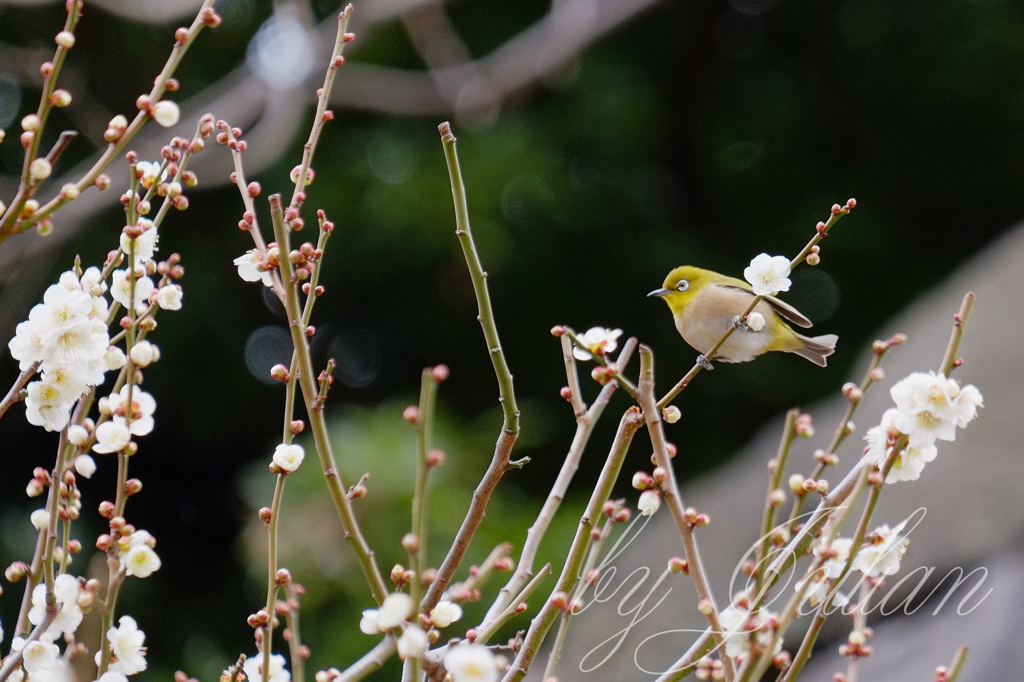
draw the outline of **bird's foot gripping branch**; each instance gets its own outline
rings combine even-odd
[[[498,386],[501,419],[491,454],[472,491],[437,486],[445,456],[434,437],[439,405],[451,370],[445,365],[428,366],[419,377],[419,400],[393,419],[411,445],[410,480],[407,530],[394,537],[365,531],[370,474],[389,474],[384,465],[347,485],[328,422],[336,364],[318,364],[312,349],[314,303],[326,292],[320,279],[329,243],[345,233],[321,210],[311,211],[309,194],[322,130],[334,117],[327,104],[348,43],[351,7],[342,10],[309,135],[294,171],[288,200],[246,179],[244,131],[207,115],[199,120],[192,140],[172,139],[157,163],[146,163],[132,152],[119,245],[98,268],[75,263],[28,314],[8,345],[22,372],[0,404],[0,416],[22,402],[27,421],[55,434],[56,458],[36,468],[25,492],[46,502],[30,516],[37,533],[33,553],[7,567],[6,579],[25,583],[0,670],[0,681],[57,682],[69,679],[69,664],[92,681],[121,682],[147,668],[144,609],[127,616],[117,602],[122,589],[162,568],[153,536],[138,526],[126,502],[143,487],[128,465],[153,427],[156,401],[144,388],[142,373],[161,357],[151,340],[158,312],[181,309],[183,269],[176,254],[158,262],[154,254],[157,231],[171,208],[186,209],[185,188],[195,184],[187,163],[211,137],[229,149],[243,206],[239,227],[252,239],[251,249],[233,261],[242,280],[262,283],[285,312],[291,358],[270,370],[285,392],[273,453],[267,452],[274,490],[257,514],[266,531],[266,583],[248,617],[255,653],[225,659],[222,682],[305,682],[311,654],[326,662],[312,677],[318,682],[347,682],[390,673],[407,681],[512,682],[543,666],[543,680],[574,676],[580,664],[564,657],[569,629],[588,627],[582,608],[601,588],[602,566],[630,530],[668,508],[678,551],[665,568],[671,580],[688,575],[704,630],[677,651],[659,681],[695,678],[751,682],[775,667],[782,682],[798,679],[834,603],[851,604],[845,681],[853,682],[870,651],[865,616],[877,586],[898,571],[907,545],[908,519],[874,520],[878,498],[888,486],[919,480],[944,444],[977,416],[981,392],[952,378],[974,299],[969,293],[956,316],[947,350],[934,370],[914,372],[891,386],[892,408],[871,417],[864,453],[852,445],[853,464],[829,483],[863,395],[885,379],[881,360],[906,337],[877,341],[865,376],[841,389],[846,408],[827,448],[817,452],[809,472],[791,464],[789,453],[814,432],[810,415],[789,411],[770,472],[762,515],[748,521],[761,534],[742,570],[746,580],[737,594],[718,596],[698,541],[712,519],[684,502],[672,460],[680,451],[665,431],[684,417],[673,401],[711,362],[747,363],[770,351],[790,352],[822,368],[837,347],[835,335],[805,336],[812,322],[782,299],[793,267],[820,264],[820,242],[857,203],[836,204],[795,258],[759,254],[739,279],[686,264],[673,270],[650,296],[665,300],[680,336],[699,353],[691,370],[659,397],[653,347],[600,326],[579,334],[566,325],[555,326],[551,365],[566,378],[561,393],[577,426],[558,473],[517,551],[505,537],[476,566],[465,565],[497,503],[498,484],[529,461],[511,458],[522,427],[517,397],[480,253],[474,239],[454,132],[447,123],[439,128],[452,191],[456,239],[468,268],[484,343]],[[310,650],[300,633],[301,573],[288,569],[285,490],[311,446],[315,451],[332,516],[308,523],[334,524],[357,579],[361,654]],[[36,224],[45,233],[57,212],[89,186],[110,184],[100,173],[149,117],[166,124],[178,114],[160,98],[177,87],[170,74],[201,28],[220,23],[208,1],[191,27],[179,29],[173,55],[132,123],[115,118],[106,133],[111,146],[94,169],[41,206],[33,197],[63,147],[41,157],[38,142],[50,108],[70,103],[54,86],[65,52],[72,47],[81,3],[72,0],[38,114],[22,122],[26,165],[16,194],[0,220],[0,242]],[[582,512],[562,508],[601,417],[617,398],[624,408]],[[110,501],[83,501],[78,478],[91,476],[107,459],[117,472]],[[579,516],[553,561],[539,565],[558,514]],[[629,450],[645,429],[653,465],[622,480]],[[428,512],[441,495],[447,509],[466,508],[453,533],[436,532]],[[815,614],[798,647],[785,651],[784,637],[808,603]],[[88,544],[75,537],[89,527],[78,520],[89,508],[98,508],[102,532]],[[966,658],[962,649],[941,675],[955,681]],[[100,562],[71,562],[89,544],[96,546]],[[80,624],[91,611],[99,615],[95,638]],[[380,555],[398,552],[402,562],[382,571]],[[316,237],[297,245],[292,242],[308,221]],[[588,362],[596,390],[579,371]],[[630,378],[633,355],[639,355],[639,370]]]

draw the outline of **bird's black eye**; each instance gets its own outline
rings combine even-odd
[[[682,292],[686,291],[689,287],[689,281],[685,279],[681,279],[675,287],[677,291]]]

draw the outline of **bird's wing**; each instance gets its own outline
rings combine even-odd
[[[812,322],[792,306],[773,296],[763,296],[764,300],[781,316],[796,325],[803,328],[808,328],[812,327]],[[731,278],[722,278],[726,281],[719,281],[715,283],[719,286],[740,290],[752,294],[752,288],[745,282]]]

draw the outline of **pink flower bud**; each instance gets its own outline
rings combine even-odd
[[[418,551],[419,547],[419,536],[413,533],[408,533],[403,536],[401,542],[402,546],[407,552],[414,553]]]

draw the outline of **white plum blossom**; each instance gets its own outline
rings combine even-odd
[[[890,390],[891,397],[896,404],[897,414],[894,421],[895,428],[909,436],[911,444],[929,444],[937,440],[951,441],[955,439],[955,432],[957,425],[957,399],[960,389],[956,381],[946,378],[943,374],[915,372],[897,383]]]
[[[604,355],[613,351],[617,348],[617,340],[623,333],[621,329],[612,329],[600,327],[591,327],[584,334],[577,336],[582,347],[578,346],[574,347],[573,352],[575,358],[582,361],[592,360],[593,355]]]
[[[37,509],[31,513],[30,520],[34,528],[41,531],[49,527],[49,512],[45,509]]]
[[[127,446],[131,439],[131,433],[123,418],[116,417],[99,425],[96,429],[96,442],[93,446],[93,451],[100,454],[119,452]]]
[[[747,316],[746,323],[751,330],[757,332],[764,328],[766,321],[764,317],[761,313],[754,311]]]
[[[908,445],[893,463],[884,483],[890,484],[901,481],[911,481],[919,478],[927,462],[933,461],[937,455],[937,447],[933,444],[921,446]]]
[[[156,400],[137,385],[131,387],[131,411],[132,416],[131,433],[138,436],[144,436],[151,432],[154,426],[153,414],[156,408]],[[129,384],[124,384],[119,393],[111,394],[108,399],[111,412],[118,417],[126,419],[129,412],[128,405]]]
[[[405,593],[399,592],[388,595],[379,609],[369,609],[363,611],[360,626],[361,631],[367,634],[375,634],[385,632],[400,625],[412,615],[414,605],[411,596]]]
[[[77,602],[79,594],[79,584],[77,578],[68,574],[63,574],[54,579],[54,595],[59,608],[56,616],[45,632],[52,637],[58,637],[66,633],[74,634],[83,619],[83,614]],[[45,616],[46,600],[46,585],[41,583],[35,586],[32,593],[31,606],[28,615],[29,622],[36,626],[42,622]]]
[[[726,654],[733,658],[744,654],[748,648],[750,633],[756,630],[756,638],[758,643],[763,646],[771,645],[775,635],[767,626],[768,621],[774,614],[762,610],[754,613],[731,604],[718,615],[726,640]],[[781,649],[781,640],[776,645],[773,655]]]
[[[463,614],[462,608],[456,603],[446,600],[441,600],[430,612],[430,618],[432,623],[438,628],[443,629],[461,618]]]
[[[97,468],[95,460],[87,454],[77,456],[74,462],[74,467],[77,473],[87,479],[89,479],[95,472]]]
[[[397,651],[400,659],[404,660],[412,658],[419,658],[425,653],[429,645],[429,640],[425,631],[417,625],[411,624],[406,627],[397,642]]]
[[[282,443],[276,447],[273,457],[273,463],[286,472],[291,473],[298,469],[304,458],[304,450],[301,445],[295,444],[288,444]]]
[[[379,634],[383,631],[380,627],[378,618],[379,612],[377,609],[365,609],[362,613],[359,625],[361,632],[368,635],[374,635]]]
[[[269,670],[269,682],[290,682],[291,678],[290,672],[285,667],[285,660],[283,656],[279,654],[272,654],[270,657]],[[260,652],[248,658],[247,658],[243,665],[243,671],[250,682],[262,682],[263,678],[263,668],[264,654]]]
[[[63,390],[55,382],[47,381],[47,376],[44,372],[43,380],[30,383],[27,388],[25,400],[26,408],[26,417],[30,424],[42,427],[48,431],[60,431],[70,422],[70,409],[75,399],[68,400]]]
[[[180,286],[175,284],[169,284],[162,287],[158,290],[156,299],[158,304],[161,309],[175,311],[181,309],[183,292]]]
[[[118,346],[110,346],[104,354],[103,360],[108,369],[112,371],[116,371],[123,367],[127,359],[125,354]]]
[[[180,117],[180,110],[177,104],[169,100],[162,100],[153,105],[151,109],[152,118],[161,126],[167,128],[176,125]]]
[[[142,578],[147,577],[160,568],[161,562],[153,548],[157,540],[147,531],[142,529],[138,529],[126,538],[122,538],[117,542],[121,551],[120,567],[127,574]]]
[[[141,173],[140,182],[144,188],[148,189],[159,180],[162,181],[167,178],[167,170],[165,169],[161,172],[162,163],[157,161],[152,162],[146,161],[140,161],[136,163],[136,170]]]
[[[19,361],[19,369],[23,371],[28,370],[33,364],[41,359],[45,349],[42,343],[42,339],[38,329],[39,325],[33,324],[30,320],[17,324],[15,337],[8,344],[13,358]]]
[[[979,390],[974,385],[968,385],[961,388],[957,400],[957,420],[959,428],[963,428],[977,417],[977,408],[983,407],[983,398]]]
[[[824,572],[830,580],[839,578],[849,558],[852,542],[852,538],[835,538],[832,542],[828,553],[828,557],[822,566]],[[816,547],[814,551],[815,556],[823,556],[824,550],[820,547]]]
[[[386,597],[379,611],[378,618],[378,622],[383,626],[390,629],[399,625],[412,615],[414,607],[412,597],[405,593],[400,592],[390,594]]]
[[[158,556],[153,549],[146,545],[141,545],[131,549],[124,558],[127,575],[142,578],[146,578],[161,567],[161,562]]]
[[[140,235],[132,239],[123,230],[120,237],[120,245],[125,255],[133,254],[135,264],[139,265],[153,258],[159,238],[158,229],[152,221],[145,218],[139,218],[135,228],[141,231]]]
[[[644,516],[648,516],[653,515],[659,509],[661,502],[661,497],[659,492],[655,490],[647,490],[641,493],[638,503],[638,508]]]
[[[765,252],[755,257],[744,271],[744,278],[752,285],[753,293],[760,296],[773,295],[779,292],[789,291],[791,284],[789,277],[791,270],[789,259],[783,256],[769,256]]]
[[[73,445],[80,447],[86,445],[89,439],[89,432],[83,425],[75,424],[68,427],[67,433],[68,441]]]
[[[453,682],[496,682],[499,678],[495,656],[488,647],[480,644],[460,644],[449,649],[444,658],[444,666],[451,675]]]
[[[159,352],[156,346],[146,340],[142,340],[133,345],[130,352],[130,357],[133,363],[138,367],[144,368],[156,361],[159,357]]]
[[[78,276],[69,270],[61,275],[57,284],[51,285],[44,294],[43,302],[33,307],[27,320],[18,325],[15,336],[8,345],[21,370],[25,371],[36,365],[42,373],[40,380],[30,383],[26,389],[26,415],[29,422],[55,432],[67,425],[71,407],[88,386],[102,383],[104,370],[101,360],[108,343],[105,298],[96,297],[83,290]],[[89,290],[102,288],[92,282]]]
[[[146,658],[145,636],[143,631],[139,629],[136,622],[132,617],[126,615],[119,618],[119,627],[111,627],[106,634],[112,654],[108,670],[127,676],[144,671],[147,666]],[[96,656],[98,665],[101,652],[97,652]]]
[[[852,568],[861,571],[871,577],[877,577],[895,574],[899,569],[902,557],[909,543],[909,539],[899,534],[905,525],[906,520],[890,530],[889,525],[883,525],[877,528],[868,536],[866,544],[862,547],[853,561]]]
[[[830,589],[828,579],[819,572],[800,580],[796,583],[795,590],[799,592],[803,591],[803,599],[813,607],[817,607],[818,605],[826,600]],[[805,584],[810,580],[810,584],[805,588]]]
[[[19,648],[22,652],[23,657],[22,662],[23,667],[30,677],[42,676],[56,666],[59,653],[59,648],[54,644],[52,635],[47,631],[37,639],[26,644],[22,638],[16,638],[21,640]],[[15,643],[12,643],[12,648],[15,648]]]
[[[123,270],[115,270],[112,276],[112,282],[110,291],[112,298],[126,308],[133,307],[137,310],[144,307],[155,287],[153,281],[145,274],[145,270],[140,267],[135,270],[136,278],[134,286],[134,306],[128,305],[132,299],[130,270],[127,268]]]
[[[963,428],[977,416],[977,408],[982,407],[983,397],[974,385],[963,386],[939,373],[914,372],[893,386],[890,393],[897,406],[885,412],[879,425],[869,429],[865,437],[867,444],[863,461],[882,469],[892,454],[892,448],[901,435],[907,435],[907,445],[893,462],[885,480],[886,483],[917,480],[927,463],[933,461],[937,455],[936,440],[954,441],[957,427]]]
[[[78,284],[84,292],[88,293],[95,298],[102,297],[107,290],[107,285],[103,279],[101,270],[94,266],[90,266],[83,273]]]
[[[878,426],[871,427],[863,438],[867,443],[864,460],[881,468],[887,460],[892,445],[900,433],[895,427],[895,420],[899,410],[890,407],[883,415],[881,422]]]
[[[273,283],[271,272],[263,269],[263,262],[258,250],[254,249],[247,252],[233,261],[237,268],[239,277],[248,282],[262,281],[265,286],[272,287]]]

